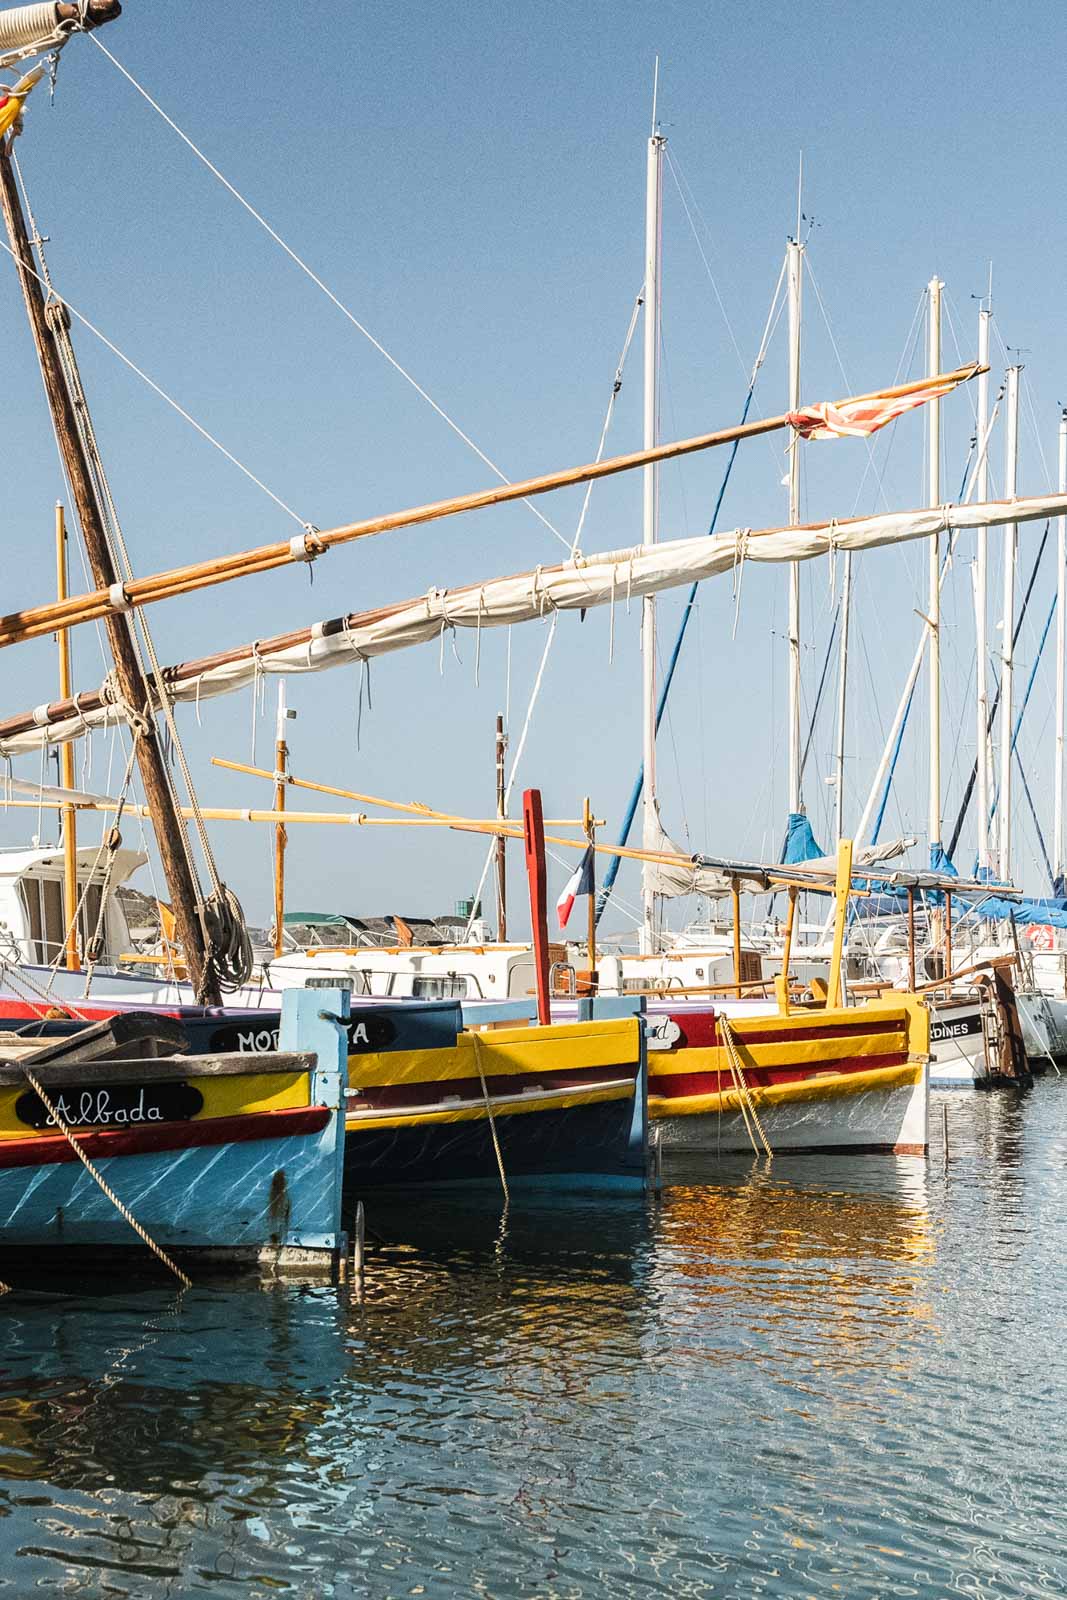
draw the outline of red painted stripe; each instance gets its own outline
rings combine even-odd
[[[326,1107],[314,1106],[272,1110],[184,1123],[166,1123],[150,1128],[96,1130],[74,1136],[85,1154],[95,1160],[310,1135],[320,1132],[327,1124],[331,1115]],[[44,1134],[33,1137],[0,1140],[0,1170],[54,1165],[77,1161],[76,1155],[62,1134]]]
[[[749,1046],[783,1042],[802,1043],[860,1036],[882,1036],[893,1033],[905,1033],[906,1018],[872,1021],[863,1017],[862,1011],[857,1010],[856,1020],[802,1029],[786,1025],[765,1029],[759,1026],[760,1019],[729,1018],[738,1045]]]
[[[349,1102],[350,1112],[361,1109],[396,1108],[437,1105],[448,1099],[481,1102],[484,1098],[481,1080],[476,1077],[368,1087],[361,1090],[357,1099]],[[491,1096],[504,1096],[521,1092],[537,1087],[547,1090],[595,1088],[599,1084],[637,1076],[637,1062],[632,1060],[620,1064],[573,1070],[544,1070],[502,1075],[486,1074],[486,1086]]]
[[[764,1018],[735,1015],[727,1018],[739,1043],[752,1044],[814,1041],[862,1035],[881,1035],[904,1030],[904,1019],[867,1020],[858,1011],[855,1021],[827,1024],[813,1027],[787,1023],[764,1027],[763,1022],[774,1023],[774,1014],[768,1013]],[[680,1029],[680,1039],[675,1049],[716,1047],[721,1043],[716,1024],[716,1012],[709,1011],[668,1012],[669,1019]],[[653,1022],[663,1015],[657,1012],[652,1014]]]
[[[745,1082],[752,1089],[780,1084],[826,1081],[828,1076],[845,1076],[856,1072],[895,1067],[905,1063],[908,1058],[907,1051],[871,1057],[867,1056],[841,1058],[837,1061],[796,1068],[744,1067]],[[693,1095],[714,1094],[735,1087],[729,1070],[673,1074],[657,1074],[653,1065],[650,1076],[650,1092],[665,1098],[677,1098]]]
[[[5,997],[0,1002],[0,1024],[12,1021],[43,1021],[51,1011],[64,1018],[69,1014],[74,1020],[99,1021],[109,1020],[118,1014],[117,1008],[72,1001],[69,1008],[62,1001],[55,999],[33,1003]],[[177,1016],[178,1011],[165,1011],[164,1015]],[[145,1010],[155,1013],[157,1008],[146,1005]]]

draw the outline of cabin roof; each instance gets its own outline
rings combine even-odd
[[[19,879],[39,867],[54,866],[63,868],[64,854],[61,844],[40,847],[28,848],[22,846],[0,847],[0,879]],[[113,885],[117,887],[148,861],[148,855],[139,851],[120,849],[115,854],[114,862]],[[76,854],[78,870],[88,873],[96,864],[103,870],[104,856],[97,844],[78,848]]]

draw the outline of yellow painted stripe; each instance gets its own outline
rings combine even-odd
[[[889,1068],[882,1068],[800,1082],[750,1088],[751,1101],[758,1110],[764,1107],[817,1102],[842,1098],[874,1090],[888,1091],[916,1086],[921,1080],[923,1062],[908,1062]],[[718,1093],[671,1098],[649,1094],[649,1115],[654,1119],[676,1116],[736,1112],[740,1110],[740,1096],[735,1088]]]
[[[508,1076],[533,1072],[550,1077],[556,1073],[585,1069],[629,1065],[636,1061],[639,1048],[639,1023],[635,1017],[617,1021],[490,1031],[479,1035],[481,1069],[488,1076]],[[361,1054],[349,1056],[349,1085],[361,1089],[478,1077],[473,1035],[461,1032],[454,1047]]]
[[[290,1074],[254,1074],[229,1077],[190,1077],[187,1081],[204,1096],[204,1107],[195,1120],[213,1117],[222,1117],[276,1109],[289,1109],[311,1104],[311,1077],[307,1072]]]
[[[829,1067],[843,1058],[871,1058],[904,1052],[909,1047],[905,1034],[863,1034],[830,1040],[784,1041],[759,1045],[734,1034],[744,1068],[768,1067],[787,1068],[822,1065]],[[729,1071],[729,1058],[724,1048],[713,1046],[650,1052],[651,1079],[695,1072]]]
[[[442,1125],[487,1119],[487,1111],[484,1101],[452,1106],[438,1111],[417,1110],[389,1117],[371,1117],[349,1112],[346,1118],[346,1134],[350,1136],[382,1130]],[[539,1112],[567,1110],[631,1098],[633,1091],[630,1083],[602,1088],[584,1089],[548,1097],[533,1097],[508,1103],[492,1098],[494,1119]]]

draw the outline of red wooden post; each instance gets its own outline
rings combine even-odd
[[[525,855],[529,887],[533,951],[535,962],[539,1024],[547,1025],[551,1022],[547,909],[547,883],[542,802],[540,790],[532,789],[523,793],[523,808]]]

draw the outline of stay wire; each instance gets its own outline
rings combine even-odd
[[[56,294],[47,280],[27,262],[27,269],[38,281],[52,299],[59,300],[68,312],[97,339],[124,365],[170,407],[206,441],[302,528],[307,529],[310,524],[231,452],[177,401],[116,345],[86,316],[65,297]],[[15,261],[15,254],[7,242],[0,237],[0,247]],[[32,242],[40,245],[39,233]],[[19,180],[25,194],[20,172]]]
[[[314,270],[203,152],[113,53],[93,33],[88,36],[101,52],[203,165],[335,307],[502,483],[509,484],[511,480],[398,360],[389,351]],[[564,547],[568,544],[567,539],[531,500],[522,501]]]
[[[545,643],[527,706],[518,746],[512,761],[504,798],[505,813],[511,800],[557,631],[559,611],[553,610]],[[644,284],[636,298],[618,361],[602,428],[596,458],[598,462],[602,457],[624,379],[625,365],[633,340],[641,307],[644,302]],[[479,904],[490,869],[495,858],[496,847],[495,840],[489,847],[472,903],[471,917],[468,921],[465,937],[469,939],[475,916],[475,909]],[[571,558],[575,555],[586,517],[592,486],[591,482],[587,488],[573,540],[568,547]],[[510,703],[510,646],[511,632],[508,628],[508,695]]]

